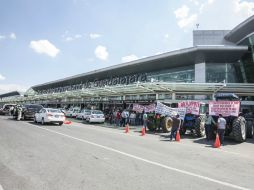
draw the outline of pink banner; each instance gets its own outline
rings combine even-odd
[[[133,104],[133,111],[135,111],[139,113],[142,113],[143,111],[149,113],[150,112],[154,112],[155,110],[155,104],[145,105],[145,106],[138,104]]]
[[[155,108],[155,104],[152,104],[144,106],[144,111],[148,113],[153,112],[154,112],[156,107]]]
[[[199,115],[200,107],[200,102],[196,101],[183,101],[178,103],[178,108],[186,108],[186,113],[190,113],[195,115]]]
[[[137,104],[133,104],[133,111],[135,111],[139,113],[142,113],[144,109],[144,106]]]
[[[209,114],[212,115],[217,115],[222,114],[224,116],[237,116],[239,115],[240,101],[209,101]]]

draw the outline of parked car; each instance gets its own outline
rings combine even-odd
[[[17,104],[4,104],[2,108],[0,108],[0,115],[5,115],[9,114],[11,106],[12,107],[14,108],[16,105]]]
[[[40,122],[43,126],[46,123],[59,123],[57,124],[61,125],[63,124],[65,120],[65,116],[64,113],[60,112],[62,111],[58,109],[48,108],[44,108],[42,109],[38,112],[36,113],[34,117],[34,121],[35,123]]]
[[[92,110],[84,109],[82,110],[77,114],[76,118],[79,119],[86,120],[88,115],[90,115],[90,111]]]
[[[94,122],[95,123],[104,123],[105,121],[105,116],[102,111],[98,110],[92,110],[89,112],[89,116],[88,114],[86,121],[88,121],[90,123]]]
[[[22,105],[22,117],[24,120],[29,119],[33,119],[35,115],[35,113],[39,112],[43,107],[42,105],[36,104],[26,104]]]
[[[79,107],[75,107],[73,108],[69,108],[71,109],[67,110],[65,115],[67,116],[65,117],[76,117],[78,112],[80,112],[80,108]]]

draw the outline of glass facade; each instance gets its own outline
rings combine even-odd
[[[182,82],[189,83],[194,82],[195,78],[194,65],[190,66],[184,67],[181,67],[172,69],[164,70],[161,71],[148,74],[148,81],[155,81],[172,82]]]
[[[237,83],[242,82],[242,77],[240,72],[239,71],[240,63],[206,63],[206,82],[209,83],[220,83],[225,81],[227,83]]]

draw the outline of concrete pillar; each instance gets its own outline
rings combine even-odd
[[[205,83],[206,81],[206,69],[204,61],[203,63],[199,63],[195,64],[195,83]]]
[[[195,66],[195,83],[206,83],[206,71],[205,62],[201,63],[196,63]],[[197,100],[202,100],[206,98],[206,96],[202,95],[195,95],[194,99],[195,98]]]
[[[172,100],[176,100],[176,96],[175,92],[172,92]]]

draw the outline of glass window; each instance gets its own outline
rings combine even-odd
[[[241,82],[241,77],[239,77],[236,70],[238,67],[239,63],[206,63],[206,82],[209,83],[221,83],[225,81],[227,83],[234,83]]]
[[[195,77],[194,72],[194,65],[192,65],[192,66],[175,68],[173,69],[164,70],[157,72],[152,73],[148,75],[148,80],[152,81],[151,82],[155,81],[172,82],[185,82],[189,83],[193,82]]]

